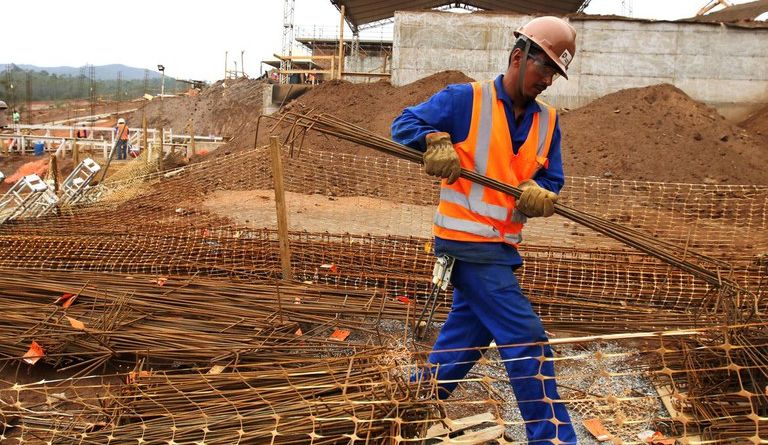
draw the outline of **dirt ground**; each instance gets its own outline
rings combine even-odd
[[[34,124],[45,123],[55,123],[84,116],[88,116],[92,114],[89,101],[85,100],[59,102],[55,101],[35,102],[31,104],[31,112],[28,120],[26,113],[22,113],[22,124],[30,123]],[[127,101],[118,103],[114,101],[99,101],[94,107],[93,114],[115,113],[119,110],[126,110],[138,107],[135,102]]]
[[[289,230],[304,230],[312,232],[325,232],[338,233],[340,228],[350,233],[362,234],[367,233],[378,236],[397,235],[425,237],[431,234],[431,221],[434,210],[434,206],[421,206],[395,203],[387,200],[364,197],[331,197],[317,194],[307,195],[286,191],[286,202],[288,210]],[[218,215],[231,218],[239,224],[258,227],[276,227],[277,222],[274,190],[222,191],[210,194],[203,204],[204,208]],[[393,214],[399,215],[397,219],[392,218]]]
[[[672,85],[661,84],[647,87],[627,89],[605,96],[581,108],[560,112],[566,175],[672,182],[726,184],[768,184],[768,177],[762,168],[768,162],[768,106],[761,109],[739,125],[728,121],[713,109],[694,100]],[[216,134],[231,138],[231,142],[220,150],[221,154],[253,147],[264,90],[271,85],[259,80],[239,79],[216,82],[196,96],[182,96],[144,102],[143,108],[128,116],[129,125],[140,125],[142,115],[146,115],[150,127],[164,126],[178,132],[187,132],[191,123],[197,134]],[[458,71],[445,71],[397,88],[386,81],[357,85],[346,81],[331,81],[321,84],[285,106],[286,111],[328,113],[382,135],[388,135],[391,122],[405,107],[420,103],[449,84],[467,82],[473,80]],[[317,133],[309,132],[303,142],[305,146],[336,152],[372,154],[369,149]],[[42,114],[35,118],[48,121],[90,111],[87,101],[66,108],[34,111]],[[268,127],[263,124],[259,135],[260,143],[267,143]],[[99,104],[98,112],[115,110],[115,103]]]
[[[0,155],[0,171],[6,176],[4,180],[0,182],[0,193],[5,193],[12,187],[14,183],[26,175],[33,174],[37,174],[44,180],[49,169],[50,155],[47,154],[43,156],[22,155],[12,155],[8,156]],[[57,166],[59,171],[59,177],[61,181],[68,176],[74,168],[73,163],[71,159],[58,160]]]
[[[391,235],[430,238],[435,206],[398,203],[392,201],[361,196],[334,197],[318,194],[305,194],[286,192],[286,205],[288,210],[289,230],[297,231],[366,234],[381,236]],[[218,216],[230,219],[239,225],[261,228],[277,228],[277,222],[274,190],[220,190],[208,195],[202,204],[203,208]],[[525,243],[546,244],[557,238],[558,244],[573,247],[582,246],[588,237],[590,245],[613,246],[614,242],[559,216],[548,219],[531,219],[526,225],[524,235]]]
[[[285,107],[287,111],[329,113],[337,117],[381,135],[389,136],[391,122],[407,107],[421,103],[450,84],[472,82],[471,78],[458,71],[444,71],[397,88],[386,81],[364,84],[355,84],[344,81],[333,81],[324,83],[298,98]],[[308,134],[305,143],[314,146],[327,146],[331,143],[334,150],[357,154],[363,150],[367,155],[371,150],[343,141],[329,140],[327,136],[316,134]]]

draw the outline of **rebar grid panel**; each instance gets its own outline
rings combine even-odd
[[[295,359],[229,369],[171,372],[140,370],[120,375],[123,385],[103,385],[99,378],[73,379],[56,382],[20,386],[4,391],[1,412],[7,438],[17,436],[21,444],[43,438],[58,443],[122,443],[132,441],[140,443],[199,443],[220,444],[272,442],[284,444],[307,443],[378,443],[386,437],[398,436],[421,419],[435,418],[435,403],[419,396],[419,390],[408,385],[406,376],[396,374],[395,355],[384,351],[375,351],[346,358]],[[29,407],[17,401],[36,398],[53,393],[61,395],[50,405],[32,402]],[[57,407],[61,398],[74,407],[64,410]]]
[[[439,371],[419,380],[423,352],[411,353],[404,350],[373,349],[346,357],[327,358],[293,357],[252,364],[166,372],[142,367],[113,376],[66,379],[4,386],[0,394],[0,414],[4,438],[25,443],[50,440],[56,443],[148,442],[153,443],[233,443],[270,440],[281,443],[421,443],[430,426],[472,414],[490,412],[493,424],[502,425],[508,434],[499,443],[525,443],[524,423],[517,413],[498,350],[525,345],[504,345],[490,348],[450,399],[438,401],[433,396],[441,383]],[[590,443],[581,422],[598,417],[616,444],[647,443],[637,435],[648,428],[685,443],[764,443],[768,429],[768,405],[765,393],[766,323],[690,330],[583,338],[566,338],[553,341],[554,357],[532,354],[522,358],[538,362],[554,361],[557,367],[560,400],[544,403],[566,403],[581,442]],[[539,385],[548,378],[540,373],[521,377]],[[537,344],[527,350],[541,350]]]
[[[711,310],[713,289],[708,285],[645,256],[628,252],[565,248],[529,247],[522,249],[527,262],[518,272],[523,289],[546,320],[551,320],[563,329],[569,321],[596,329],[581,332],[611,332],[633,326],[630,320],[641,323],[645,329],[662,328],[664,319],[650,315],[662,310],[682,316],[678,322]],[[301,233],[292,233],[290,238],[294,251],[292,266],[297,280],[354,289],[370,289],[392,298],[401,296],[416,300],[428,293],[432,256],[426,250],[429,242],[423,239]],[[96,271],[115,270],[122,273],[199,274],[219,276],[231,273],[255,279],[275,278],[279,275],[277,237],[274,231],[240,231],[238,240],[224,240],[214,237],[198,239],[199,255],[192,261],[183,261],[189,244],[183,243],[185,251],[178,252],[169,244],[158,258],[161,239],[151,240],[156,244],[131,246],[132,250],[116,250],[113,255],[122,255],[124,259],[117,261],[110,255],[95,255],[72,242],[53,241],[50,245],[67,258],[79,258],[71,269]],[[752,265],[732,273],[731,278],[740,285],[757,292],[759,299],[745,298],[739,304],[746,310],[765,312],[766,302],[759,290],[766,271],[763,265]],[[17,267],[49,269],[56,258],[41,258],[36,255],[23,256],[20,251],[11,264]],[[230,257],[217,264],[217,255],[207,255],[212,251],[226,252]],[[450,305],[450,293],[445,293],[440,305]],[[35,237],[34,242],[42,242],[42,237]],[[621,318],[623,312],[631,319]]]
[[[364,128],[327,114],[287,112],[279,115],[266,115],[260,116],[272,125],[269,131],[283,134],[286,142],[293,147],[297,144],[301,148],[307,131],[311,131],[373,149],[388,156],[393,156],[420,165],[423,161],[420,153]],[[694,264],[684,265],[685,256],[679,257],[674,251],[675,246],[666,245],[667,241],[657,239],[658,235],[635,230],[628,224],[620,225],[607,218],[602,218],[594,212],[583,211],[579,208],[570,206],[565,202],[555,203],[555,213],[628,245],[659,258],[670,256],[678,258],[674,261],[679,266],[692,266],[691,272],[698,268]],[[461,169],[460,177],[515,197],[520,195],[520,190],[509,184],[505,184],[466,169]],[[649,205],[675,203],[668,199],[676,197],[674,193],[669,196],[657,193],[650,196]],[[588,184],[589,198],[593,202],[600,201],[596,195],[601,191],[593,184]],[[705,261],[701,264],[711,268],[711,261],[706,258],[698,258]],[[611,193],[603,193],[602,196],[610,197]],[[631,200],[637,202],[642,205],[644,200]],[[691,253],[691,260],[697,256]],[[612,199],[608,199],[602,204],[606,204]]]
[[[12,285],[49,300],[64,292],[76,293],[88,281],[83,299],[100,308],[89,313],[86,306],[68,308],[87,322],[106,329],[86,338],[66,318],[40,323],[23,297],[12,322],[0,324],[14,337],[13,325],[34,322],[28,329],[51,336],[54,351],[62,342],[54,329],[66,329],[65,343],[85,351],[89,363],[66,351],[62,355],[85,371],[105,360],[105,331],[128,346],[125,351],[150,348],[142,356],[158,367],[177,357],[204,333],[207,347],[200,348],[200,362],[211,362],[212,344],[236,350],[233,339],[216,335],[215,308],[203,315],[200,325],[182,324],[177,336],[137,338],[107,330],[119,326],[130,332],[140,320],[127,324],[131,298],[163,302],[159,278],[186,283],[165,298],[183,302],[164,309],[174,317],[158,318],[162,330],[199,309],[196,300],[239,301],[241,307],[263,299],[263,312],[248,323],[261,330],[280,313],[311,319],[299,341],[287,329],[274,335],[278,345],[259,348],[269,360],[269,351],[288,351],[296,360],[322,353],[321,362],[347,348],[320,348],[331,326],[349,326],[364,334],[349,343],[366,353],[389,337],[374,328],[394,319],[402,336],[427,287],[431,260],[430,219],[437,196],[437,185],[416,166],[400,160],[304,150],[285,159],[295,275],[308,283],[301,292],[301,308],[284,309],[274,289],[258,291],[249,286],[279,274],[277,237],[273,229],[274,202],[269,199],[272,184],[265,149],[246,151],[177,169],[110,182],[101,201],[87,206],[61,207],[60,214],[0,226],[0,266],[8,268],[1,276],[21,277],[20,269],[42,271]],[[526,232],[520,281],[550,328],[588,334],[758,322],[766,308],[761,287],[766,277],[766,187],[665,185],[573,178],[563,197],[569,205],[606,217],[683,246],[682,256],[691,248],[718,258],[718,272],[754,293],[749,297],[718,294],[706,283],[559,218],[531,222]],[[610,415],[611,404],[625,400],[619,395],[603,397],[576,385],[584,376],[560,382],[578,394],[563,395],[576,412],[611,418],[616,427],[650,425],[677,437],[698,435],[720,443],[758,443],[765,440],[764,374],[765,326],[758,325],[662,337],[664,347],[637,345],[613,356],[639,358],[614,370],[589,372],[589,376],[654,376],[655,385],[668,388],[669,396],[621,394],[633,403]],[[492,387],[484,376],[470,376],[454,398],[437,407],[473,408],[500,405],[498,391],[505,386],[503,374]],[[682,398],[677,414],[632,414],[671,397],[671,408]],[[301,431],[299,442],[349,442],[351,430],[326,438]],[[574,369],[589,369],[586,363],[605,362],[596,352],[572,361]],[[316,304],[305,295],[327,283],[345,289],[314,291],[323,296]],[[47,271],[90,271],[70,280]],[[6,425],[21,414],[13,408],[1,412]],[[174,426],[172,415],[157,425],[161,435]],[[38,413],[24,413],[25,426],[39,423]],[[17,345],[5,358],[18,362],[23,351]],[[438,309],[438,320],[445,316],[450,299],[447,295]],[[72,415],[58,413],[51,422],[61,425]],[[623,341],[653,341],[641,335],[625,336]],[[473,383],[495,398],[470,392]],[[606,192],[599,204],[591,200],[597,189]],[[408,442],[412,437],[398,431],[394,441]],[[225,276],[253,281],[226,284]],[[224,312],[222,317],[234,323],[237,312]],[[28,441],[41,431],[25,427]],[[489,358],[495,370],[503,368],[498,359]],[[625,443],[638,442],[632,434],[625,434]],[[521,421],[504,420],[504,425],[521,426]],[[113,276],[100,279],[93,272],[107,272]],[[243,304],[237,292],[253,297]]]
[[[738,322],[766,312],[765,301],[746,298],[730,303],[729,314],[725,314],[724,298],[715,290],[682,272],[671,269],[641,255],[629,256],[625,253],[598,253],[593,260],[584,252],[545,250],[531,251],[530,259],[520,271],[520,280],[524,290],[550,330],[595,334],[702,326],[712,322]],[[379,319],[383,317],[403,320],[408,311],[420,311],[429,290],[430,257],[423,249],[423,241],[411,239],[384,239],[320,234],[316,237],[304,233],[291,239],[295,250],[293,266],[296,278],[305,284],[286,286],[284,292],[328,295],[327,304],[333,308],[337,294],[347,295],[343,307],[346,314]],[[6,270],[0,280],[7,293],[17,288],[21,296],[40,288],[48,294],[40,302],[44,305],[64,292],[75,293],[84,286],[96,299],[99,289],[108,290],[111,300],[125,294],[148,299],[169,296],[203,306],[220,301],[258,302],[269,309],[309,315],[315,307],[308,304],[296,308],[278,307],[280,296],[272,283],[251,285],[247,282],[230,282],[202,276],[136,275],[45,272],[45,280],[41,280],[39,273]],[[249,266],[249,280],[267,280],[278,275],[277,240],[263,243],[261,252]],[[760,294],[760,280],[765,271],[756,267],[734,276],[735,281]],[[450,292],[445,292],[439,300],[435,320],[442,321],[450,305]],[[156,281],[171,279],[163,288]],[[341,291],[326,289],[328,285],[345,289]],[[386,252],[400,252],[402,256],[396,257]],[[307,302],[321,301],[314,297]]]
[[[67,268],[66,259],[55,257],[66,244],[47,245],[46,237],[91,245],[97,243],[89,257],[105,262],[105,270],[131,269],[132,255],[138,253],[144,257],[135,261],[145,262],[154,256],[154,264],[213,264],[222,274],[240,270],[238,263],[248,261],[251,254],[240,249],[250,244],[243,236],[253,229],[273,226],[274,212],[269,197],[264,195],[271,185],[263,150],[254,150],[186,167],[180,170],[112,183],[109,194],[100,202],[88,208],[70,208],[62,210],[64,214],[11,225],[0,230],[0,239],[13,240],[13,245],[1,245],[5,266],[25,255],[38,256],[52,268]],[[384,234],[397,235],[400,231],[412,236],[428,238],[431,218],[437,185],[405,161],[371,157],[359,157],[321,152],[309,162],[312,153],[306,150],[290,161],[287,184],[297,201],[293,207],[289,194],[292,228],[296,230]],[[583,179],[572,180],[563,197],[568,200],[568,190],[583,190],[583,194],[570,197],[585,208],[606,215],[623,213],[622,222],[650,232],[666,230],[665,239],[679,243],[686,249],[694,244],[731,263],[721,265],[723,277],[728,275],[728,268],[767,262],[760,254],[766,249],[765,204],[768,188],[742,187],[730,207],[739,208],[733,219],[718,213],[702,218],[707,199],[736,187],[701,186],[671,185],[675,194],[687,199],[682,212],[672,212],[669,225],[653,219],[652,224],[641,225],[646,207],[633,204],[651,198],[613,192],[615,199],[597,204],[590,202],[588,188],[605,186],[629,193],[633,188],[648,193],[651,183],[626,183]],[[526,246],[576,247],[580,249],[625,250],[614,241],[605,239],[558,217],[545,220],[533,220],[526,231]],[[228,207],[216,204],[220,197],[234,196]],[[318,199],[326,203],[320,214],[312,213]],[[749,221],[752,227],[741,227],[739,221]],[[729,200],[725,197],[726,204],[718,203],[719,208],[727,208]],[[383,195],[392,198],[383,200],[374,197]],[[403,178],[386,178],[403,173]],[[179,259],[170,261],[169,253]],[[33,237],[24,241],[24,234]],[[617,205],[628,206],[623,211]]]
[[[68,233],[163,235],[170,233],[182,234],[190,226],[210,229],[273,228],[273,212],[268,195],[272,185],[266,149],[261,148],[223,156],[168,172],[137,176],[119,181],[109,181],[110,193],[103,201],[70,215],[40,219],[3,228],[1,234],[48,231]],[[419,167],[405,161],[378,156],[357,156],[303,148],[301,152],[285,153],[286,186],[291,214],[291,229],[319,232],[384,235],[407,235],[430,238],[431,220],[438,193],[437,183],[422,173]],[[568,205],[649,233],[653,236],[711,256],[737,262],[761,261],[759,255],[768,249],[766,201],[768,197],[768,187],[672,184],[581,178],[569,178],[561,200]],[[528,245],[622,248],[618,244],[559,217],[531,220],[523,234]],[[234,205],[217,212],[217,199],[228,194],[236,198]],[[325,215],[315,215],[309,206],[319,207],[310,198],[323,199]],[[126,224],[106,225],[105,221],[126,221]],[[141,224],[127,224],[128,217],[140,220]],[[142,159],[127,164],[143,166]],[[292,193],[296,202],[291,206]]]

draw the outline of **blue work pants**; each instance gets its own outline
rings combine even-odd
[[[451,279],[454,289],[452,309],[428,359],[438,380],[439,389],[438,398],[447,398],[481,356],[481,352],[475,348],[487,347],[494,339],[504,362],[523,419],[526,423],[526,433],[530,443],[547,444],[557,437],[562,444],[576,444],[576,436],[565,405],[560,403],[554,378],[554,363],[544,357],[553,357],[549,344],[513,346],[504,346],[548,341],[542,324],[527,298],[522,294],[512,266],[472,263],[456,260]]]
[[[122,139],[117,141],[116,150],[117,148],[117,159],[120,160],[125,160],[127,157],[127,149],[128,141],[126,140],[122,140]]]

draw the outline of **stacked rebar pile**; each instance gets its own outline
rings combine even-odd
[[[66,273],[49,273],[42,277],[28,272],[6,271],[0,277],[0,285],[5,290],[4,305],[5,316],[0,328],[3,337],[11,340],[0,344],[0,355],[6,363],[16,362],[28,351],[33,342],[43,348],[45,361],[59,368],[74,362],[86,372],[111,360],[133,363],[139,356],[152,365],[190,366],[211,363],[239,363],[277,359],[287,354],[315,354],[357,347],[364,348],[369,336],[375,335],[380,341],[390,335],[379,330],[376,324],[383,319],[404,318],[403,304],[396,300],[388,301],[375,293],[284,283],[251,284],[219,279],[196,277],[125,276],[112,274]],[[356,330],[362,333],[359,341],[337,341],[328,337],[337,329]]]
[[[0,430],[6,437],[24,437],[61,444],[145,443],[203,443],[212,444],[257,443],[293,444],[302,443],[380,443],[412,435],[439,415],[435,402],[427,398],[429,388],[409,385],[394,354],[381,350],[346,357],[315,360],[303,358],[277,360],[249,366],[242,365],[235,368],[176,372],[161,372],[138,370],[123,376],[129,383],[115,387],[113,382],[92,378],[26,385],[0,398],[0,418],[5,425]],[[36,395],[49,403],[15,403],[20,400],[30,400]]]
[[[305,283],[278,283],[279,265],[278,234],[263,220],[240,224],[205,209],[206,194],[217,191],[269,189],[273,184],[264,149],[218,157],[208,163],[115,184],[106,199],[89,207],[63,209],[59,215],[0,226],[0,287],[4,312],[0,335],[0,362],[20,377],[51,364],[63,375],[111,372],[109,364],[139,365],[133,372],[104,377],[25,385],[17,381],[0,384],[0,413],[5,437],[56,443],[155,442],[231,443],[240,441],[284,443],[419,442],[417,435],[437,416],[435,407],[495,407],[505,404],[503,364],[498,358],[487,359],[501,374],[468,376],[459,387],[480,386],[483,391],[462,393],[447,402],[433,402],[407,383],[415,360],[409,353],[388,353],[381,348],[413,345],[404,339],[429,287],[432,256],[428,238],[355,234],[291,232],[293,275]],[[575,372],[606,361],[600,350],[603,333],[632,332],[621,339],[636,349],[617,370],[598,366],[596,374],[609,380],[598,392],[572,387],[566,403],[669,405],[668,397],[645,391],[609,391],[626,377],[656,376],[660,384],[671,388],[673,413],[657,415],[640,412],[610,421],[653,425],[676,437],[700,433],[713,443],[748,443],[765,439],[766,333],[762,318],[768,305],[760,291],[768,262],[753,255],[766,239],[754,236],[765,224],[766,190],[750,191],[745,206],[735,190],[725,205],[700,193],[691,196],[692,207],[678,213],[677,204],[659,205],[647,188],[664,192],[683,185],[603,183],[602,188],[644,197],[628,206],[619,195],[604,203],[609,208],[602,219],[559,205],[559,214],[592,228],[582,230],[559,216],[549,221],[556,227],[532,244],[523,246],[526,265],[519,271],[521,283],[550,330],[601,335],[573,341],[600,351],[568,359]],[[290,191],[328,196],[373,196],[411,205],[435,205],[435,182],[421,176],[415,164],[352,159],[331,153],[302,152],[287,160]],[[293,115],[292,124],[392,149],[392,143],[338,120]],[[634,332],[717,326],[717,328],[666,335]],[[33,340],[46,352],[40,363],[31,366],[28,361]],[[440,301],[435,319],[442,322],[451,302],[448,294]],[[745,229],[756,238],[729,245],[733,233]],[[607,234],[645,254],[602,239],[597,232]],[[583,377],[565,374],[561,381],[576,387]],[[584,191],[576,203],[595,205]],[[694,254],[701,247],[718,258]],[[410,225],[405,213],[391,216]],[[404,160],[415,161],[412,153],[402,152]],[[570,236],[572,245],[552,236]],[[516,190],[489,182],[514,195]],[[430,346],[417,344],[422,354]],[[639,233],[654,226],[653,234]]]

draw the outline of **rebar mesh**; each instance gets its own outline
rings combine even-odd
[[[430,345],[411,341],[412,324],[428,293],[432,263],[430,229],[439,186],[413,163],[379,156],[358,156],[301,148],[283,152],[290,225],[291,266],[298,283],[281,283],[271,172],[267,148],[223,154],[204,162],[149,174],[156,165],[137,158],[126,171],[99,185],[100,198],[89,204],[60,208],[55,215],[0,224],[0,279],[4,308],[0,353],[7,380],[0,391],[0,419],[5,427],[2,438],[24,443],[120,443],[124,442],[205,443],[269,442],[278,443],[419,443],[434,424],[488,411],[507,434],[499,443],[525,443],[522,420],[517,416],[501,360],[493,346],[449,400],[433,400],[436,381],[413,381]],[[691,443],[767,443],[765,280],[768,273],[767,186],[671,184],[570,177],[562,199],[567,205],[628,226],[717,259],[719,273],[752,292],[751,297],[725,295],[707,283],[559,217],[530,221],[521,250],[527,264],[517,273],[522,286],[554,337],[555,358],[529,356],[527,360],[555,360],[562,399],[569,408],[582,440],[588,440],[580,422],[598,417],[617,443],[646,443],[637,435],[648,429]],[[80,374],[78,378],[56,377],[50,382],[19,383],[31,369],[21,359],[34,340],[47,352],[40,364]],[[438,304],[436,321],[443,322],[451,301],[447,293]],[[52,303],[67,292],[79,300],[66,309]],[[351,333],[342,342],[328,338],[338,330]],[[568,338],[566,334],[597,336]]]

